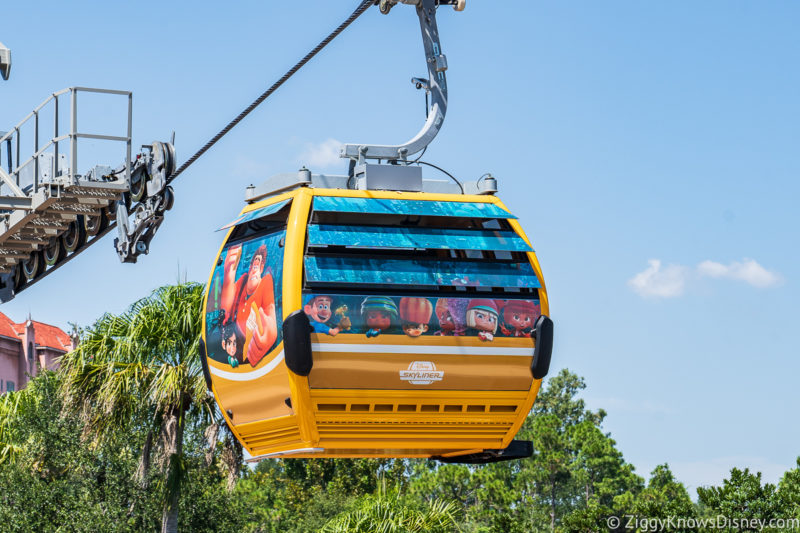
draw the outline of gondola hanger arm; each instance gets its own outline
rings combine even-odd
[[[436,16],[436,10],[439,5],[453,5],[457,11],[464,10],[465,0],[380,0],[379,7],[382,13],[387,14],[398,3],[414,5],[419,19],[428,73],[426,90],[431,96],[431,102],[426,121],[421,130],[410,141],[395,145],[345,144],[340,148],[340,157],[350,159],[362,164],[367,159],[405,160],[410,156],[424,150],[433,140],[441,129],[446,114],[448,90],[445,73],[447,69],[447,59],[441,48]]]

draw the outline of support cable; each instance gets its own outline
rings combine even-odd
[[[298,62],[278,80],[201,148],[185,162],[172,174],[165,181],[169,184],[198,159],[218,141],[275,91],[310,60],[371,6],[376,2],[372,0],[363,0],[357,9],[341,24]]]

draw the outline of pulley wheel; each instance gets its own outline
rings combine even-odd
[[[108,217],[104,209],[97,214],[84,216],[84,225],[86,232],[89,236],[95,236],[101,233],[108,225]]]
[[[164,199],[163,203],[165,212],[173,208],[174,202],[174,192],[172,186],[167,186],[164,192]]]
[[[33,251],[30,255],[28,259],[22,262],[22,270],[25,277],[28,281],[32,281],[44,272],[45,267],[45,263],[42,256],[42,253],[38,251]]]
[[[86,232],[84,224],[84,218],[82,215],[78,215],[77,220],[71,222],[68,227],[67,231],[61,236],[65,250],[69,253],[73,253],[81,248],[86,243]]]
[[[151,180],[155,172],[163,172],[164,179],[167,179],[175,170],[175,155],[174,148],[171,144],[158,141],[154,141],[152,145],[152,163],[149,168],[151,176]]]
[[[50,242],[47,247],[43,251],[43,256],[45,264],[51,267],[63,260],[66,256],[66,250],[62,239],[55,237]]]
[[[22,262],[19,262],[16,266],[14,270],[14,274],[13,278],[14,282],[14,288],[15,292],[19,292],[25,285],[27,281],[26,277],[22,272]]]
[[[130,191],[130,197],[133,202],[138,202],[142,200],[146,195],[146,179],[145,175],[141,175],[137,181],[131,181],[129,189]]]
[[[176,169],[176,157],[175,150],[174,146],[170,143],[164,143],[166,150],[166,161],[165,165],[166,175],[167,179]]]

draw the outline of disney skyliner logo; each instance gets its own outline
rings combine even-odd
[[[408,369],[399,371],[400,379],[416,385],[429,385],[436,381],[442,381],[445,372],[437,370],[435,364],[429,361],[415,361],[410,363]]]
[[[633,515],[623,515],[606,518],[607,526],[612,530],[635,530],[643,532],[652,532],[682,530],[710,529],[752,531],[762,531],[766,529],[789,530],[800,529],[800,518],[775,518],[771,519],[745,518],[732,518],[722,515],[711,518],[688,518],[671,516],[666,518],[650,518]]]

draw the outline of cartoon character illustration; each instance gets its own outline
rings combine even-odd
[[[496,332],[498,324],[498,310],[494,301],[489,299],[473,299],[469,301],[466,317],[468,327],[477,331],[477,336],[484,341],[492,341]]]
[[[237,333],[235,321],[227,321],[220,326],[221,338],[221,345],[228,357],[228,362],[234,369],[240,364],[241,352],[238,351],[239,343],[237,339]]]
[[[418,337],[429,330],[428,323],[431,317],[433,310],[433,306],[427,298],[409,297],[400,298],[399,307],[399,312],[404,333],[411,337]]]
[[[332,313],[331,309],[333,300],[331,296],[323,295],[319,295],[311,298],[305,305],[303,309],[305,313],[309,318],[310,323],[313,329],[317,333],[324,333],[333,336],[337,335],[340,331],[339,327],[332,328],[325,323],[332,317]]]
[[[397,306],[391,298],[378,296],[369,296],[364,299],[361,305],[361,313],[367,328],[366,334],[367,338],[376,337],[383,331],[391,327],[392,321],[397,319],[398,315]]]
[[[267,247],[262,244],[251,257],[248,272],[235,279],[237,268],[243,252],[242,245],[233,246],[228,250],[224,264],[225,271],[221,296],[220,308],[225,310],[225,316],[235,318],[238,339],[246,339],[242,349],[243,359],[252,366],[256,366],[277,339],[277,328],[274,293],[274,284],[271,272],[265,268],[267,257]]]
[[[348,315],[349,310],[347,305],[342,305],[336,309],[334,313],[338,318],[337,328],[341,331],[349,331],[352,325],[350,317]]]
[[[435,312],[441,329],[435,333],[435,335],[456,336],[464,335],[466,327],[464,320],[466,313],[467,301],[460,298],[441,298],[436,301]]]
[[[507,336],[522,337],[530,337],[534,323],[540,314],[539,307],[533,301],[527,300],[508,300],[502,308],[502,321],[500,328],[503,334]]]

